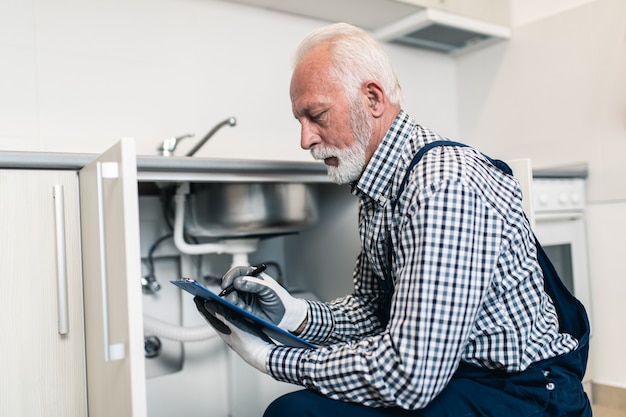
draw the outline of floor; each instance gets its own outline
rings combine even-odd
[[[593,417],[626,417],[626,410],[617,410],[597,405],[593,405]]]

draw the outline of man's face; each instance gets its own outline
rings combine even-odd
[[[301,148],[310,150],[314,158],[322,160],[327,165],[329,175],[336,183],[349,183],[359,178],[369,157],[367,150],[372,134],[372,123],[361,101],[351,103],[339,82],[329,71],[330,65],[325,47],[312,49],[296,68],[292,77],[290,92],[293,113],[301,124]]]

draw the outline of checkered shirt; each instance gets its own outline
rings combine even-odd
[[[309,322],[301,336],[320,345],[319,349],[274,347],[266,362],[275,379],[302,385],[331,398],[376,407],[424,408],[446,385],[462,360],[484,368],[510,372],[521,372],[534,362],[568,352],[576,348],[578,343],[571,335],[558,333],[558,321],[553,303],[543,288],[543,280],[529,223],[522,212],[521,191],[516,180],[498,170],[480,152],[468,147],[447,146],[431,149],[414,168],[394,210],[390,204],[413,156],[427,143],[443,138],[413,122],[405,112],[401,111],[352,190],[359,199],[359,230],[362,247],[353,273],[354,291],[351,295],[326,303],[309,301]],[[385,298],[382,284],[385,270],[391,270],[394,282],[389,321],[384,327],[378,317]],[[389,229],[393,245],[392,265],[388,265],[386,237]]]

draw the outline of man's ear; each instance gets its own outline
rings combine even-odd
[[[373,117],[380,117],[383,113],[387,102],[384,90],[383,89],[379,82],[372,80],[368,80],[362,84],[362,92],[368,108]]]

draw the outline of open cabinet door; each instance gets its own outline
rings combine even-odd
[[[143,353],[143,325],[142,312],[137,174],[135,147],[133,139],[124,139],[80,171],[80,192],[83,259],[85,327],[87,371],[87,396],[89,417],[146,417],[145,367]]]

